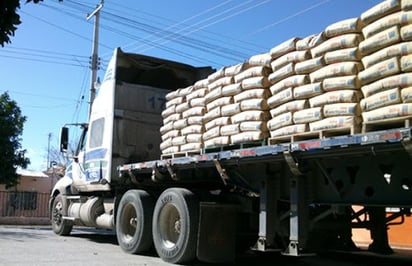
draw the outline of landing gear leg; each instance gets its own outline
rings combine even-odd
[[[386,221],[386,212],[384,207],[367,207],[370,219],[371,226],[370,227],[371,237],[373,241],[369,246],[368,249],[370,251],[382,254],[390,254],[395,253],[389,245],[388,240]]]

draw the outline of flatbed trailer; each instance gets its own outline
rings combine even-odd
[[[412,203],[412,169],[410,165],[412,157],[412,127],[402,127],[350,135],[336,136],[273,144],[262,143],[255,146],[242,145],[203,150],[197,154],[184,153],[157,160],[122,165],[118,167],[120,179],[128,180],[144,188],[156,182],[157,186],[178,187],[188,187],[196,191],[195,185],[203,184],[200,190],[211,189],[219,190],[221,196],[232,193],[256,200],[258,206],[254,213],[257,221],[256,240],[253,249],[260,251],[280,250],[283,254],[296,256],[327,249],[357,249],[351,239],[351,229],[356,228],[365,228],[370,230],[373,241],[369,246],[369,250],[381,253],[391,253],[392,249],[388,244],[387,229],[393,220],[410,214]],[[220,227],[227,228],[227,221],[234,223],[236,219],[225,220],[229,209],[223,208],[218,214],[222,221]],[[233,204],[235,212],[248,212],[250,207],[245,201]],[[224,241],[236,241],[235,236],[222,229],[219,233]],[[205,202],[213,201],[217,204],[234,203],[224,197],[213,200],[206,198]],[[227,255],[216,255],[217,247],[203,257],[213,261],[213,256],[227,257]],[[389,207],[400,209],[389,217],[384,210]],[[353,205],[363,206],[357,212],[352,209]],[[219,227],[219,223],[214,215],[215,231]],[[201,212],[208,213],[202,207],[206,206],[201,198]],[[202,236],[205,230],[199,230],[199,239],[207,238]],[[201,218],[200,225],[212,222]],[[210,227],[207,233],[212,235]]]

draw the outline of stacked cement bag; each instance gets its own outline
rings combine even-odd
[[[361,56],[357,46],[363,39],[361,31],[363,26],[358,18],[350,18],[332,24],[327,27],[324,32],[324,40],[316,46],[309,48],[313,58],[318,58],[324,65],[318,69],[311,72],[309,75],[311,83],[309,91],[316,92],[318,95],[309,94],[309,109],[303,110],[295,114],[295,121],[309,122],[309,131],[316,131],[328,129],[345,128],[357,128],[360,123],[359,101],[361,97],[360,86],[357,75],[363,68],[361,61]],[[307,97],[308,86],[295,88],[295,96]]]
[[[181,111],[183,120],[187,121],[184,127],[180,128],[181,136],[185,138],[185,144],[181,144],[180,149],[181,152],[191,151],[195,151],[199,150],[203,148],[203,141],[202,136],[204,132],[203,118],[205,111],[205,96],[207,92],[208,84],[208,79],[203,79],[196,82],[193,86],[189,93],[185,96],[187,108],[179,110],[179,106],[176,107],[176,111]]]
[[[204,96],[206,95],[208,80],[200,80],[193,86],[191,86],[174,91],[166,95],[166,108],[162,113],[163,121],[163,125],[160,130],[162,141],[160,147],[162,154],[169,154],[187,151],[200,150],[203,146],[202,135],[204,131],[203,118],[206,110]]]
[[[270,95],[268,76],[271,72],[270,65],[271,57],[268,53],[252,56],[246,64],[246,67],[234,75],[235,88],[240,89],[233,97],[234,103],[221,109],[223,114],[227,114],[231,116],[231,125],[221,129],[223,135],[230,135],[231,144],[234,144],[264,140],[269,136],[268,130],[266,125],[269,118],[267,100]],[[232,87],[229,91],[233,91]]]
[[[268,121],[267,126],[270,132],[271,137],[286,135],[297,133],[306,132],[306,124],[294,124],[293,119],[294,112],[306,108],[308,104],[306,100],[295,100],[294,93],[294,88],[309,83],[309,76],[305,72],[296,73],[296,65],[311,59],[310,54],[307,49],[296,50],[296,44],[301,40],[298,38],[292,38],[272,48],[270,52],[272,60],[270,65],[273,71],[269,76],[271,97],[268,100],[268,106],[270,110],[271,119]]]
[[[302,38],[292,38],[272,48],[269,52],[253,56],[246,62],[222,68],[191,86],[167,94],[166,108],[162,113],[164,124],[161,128],[162,139],[161,150],[163,154],[191,151],[199,151],[204,148],[262,140],[271,137],[289,136],[295,134],[333,129],[356,129],[350,133],[355,133],[362,120],[365,124],[392,118],[412,116],[412,25],[412,0],[386,0],[361,14],[360,17],[343,20],[330,25],[323,32]]]
[[[166,95],[166,101],[165,109],[162,113],[163,121],[163,125],[160,129],[161,136],[162,140],[160,147],[162,153],[175,153],[180,151],[180,146],[176,144],[177,140],[183,141],[181,136],[180,129],[188,122],[182,119],[182,113],[176,111],[176,107],[186,104],[185,95],[192,89],[190,87],[183,90],[182,89],[171,92]]]
[[[384,121],[388,119],[412,115],[411,91],[412,81],[412,75],[410,74],[412,63],[412,16],[411,5],[412,1],[392,1],[383,2],[362,13],[360,17],[364,24],[363,33],[365,40],[360,43],[359,48],[363,56],[362,60],[365,70],[359,73],[359,78],[362,85],[361,89],[365,98],[360,101],[364,125],[365,124]]]
[[[221,69],[215,72],[208,76],[208,87],[207,92],[205,96],[206,111],[203,117],[203,123],[205,128],[205,132],[203,134],[204,147],[214,146],[219,145],[226,145],[230,143],[230,139],[226,136],[222,136],[220,133],[221,127],[230,124],[230,116],[222,115],[222,107],[233,103],[233,95],[225,95],[222,93],[222,89],[227,86],[233,84],[233,76],[229,75],[225,75],[225,68],[221,68]]]
[[[331,25],[322,33],[309,36],[303,39],[293,38],[271,49],[271,54],[274,59],[271,65],[274,71],[268,78],[274,84],[270,87],[273,96],[268,99],[272,117],[268,124],[272,137],[301,133],[333,128],[348,128],[360,123],[358,103],[361,96],[359,90],[360,86],[357,77],[358,72],[362,69],[361,58],[358,49],[358,45],[363,39],[361,32],[362,27],[358,18],[344,20]],[[284,58],[288,58],[288,64],[284,65]]]
[[[266,99],[268,98],[268,84],[267,77],[270,70],[266,65],[267,55],[263,54],[254,56],[247,62],[220,69],[208,77],[208,91],[205,96],[206,112],[203,119],[205,130],[203,135],[204,147],[207,148],[245,142],[262,140],[268,137],[266,123],[268,119]]]

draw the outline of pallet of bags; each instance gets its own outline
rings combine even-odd
[[[271,71],[266,65],[266,54],[252,56],[248,62],[241,63],[233,66],[225,67],[221,74],[221,78],[231,79],[232,83],[226,84],[220,88],[220,97],[209,97],[206,104],[207,110],[204,119],[206,131],[203,136],[205,148],[213,148],[255,141],[264,140],[267,136],[267,130],[263,124],[266,125],[267,118],[266,117],[267,110],[266,103],[268,96],[268,84],[267,77]],[[209,88],[209,93],[213,93],[213,88]]]
[[[319,63],[312,60],[309,50],[307,48],[311,42],[319,38],[319,36],[312,36],[302,41],[299,37],[292,38],[272,48],[270,52],[272,60],[270,65],[273,72],[269,75],[270,89],[271,95],[267,102],[270,113],[270,119],[267,123],[267,127],[270,133],[270,137],[269,141],[274,138],[284,136],[288,137],[293,134],[305,132],[307,128],[307,124],[301,124],[295,125],[293,121],[293,112],[309,107],[307,100],[295,100],[293,93],[293,88],[310,83],[309,77],[305,71],[297,72],[296,69],[298,64],[308,62],[303,68],[307,69],[315,67]],[[297,49],[298,42],[304,42],[301,49]]]
[[[185,139],[185,143],[180,145],[180,152],[198,152],[202,150],[203,146],[203,140],[202,138],[204,131],[203,117],[206,111],[205,104],[205,96],[207,92],[208,88],[208,79],[203,79],[198,81],[193,85],[193,89],[186,96],[187,108],[180,110],[182,113],[182,118],[187,120],[186,125],[181,128],[181,134]]]
[[[267,53],[252,56],[247,62],[247,67],[241,72],[234,76],[235,83],[240,84],[242,92],[238,94],[234,95],[234,104],[222,110],[224,112],[229,111],[231,114],[231,127],[222,129],[225,134],[230,134],[230,141],[232,145],[236,144],[251,143],[265,141],[269,135],[266,124],[269,119],[269,115],[267,101],[270,95],[269,87],[270,85],[268,78],[272,71],[270,67],[271,55]],[[232,110],[240,110],[237,112],[232,112]]]
[[[272,97],[268,101],[271,111],[272,119],[268,124],[271,134],[271,141],[292,141],[303,138],[316,138],[326,130],[337,129],[351,129],[350,133],[356,133],[360,115],[358,105],[360,94],[360,85],[357,79],[357,73],[362,70],[361,57],[357,46],[363,39],[361,32],[362,25],[357,17],[335,23],[327,27],[324,32],[301,39],[296,40],[295,47],[289,49],[300,53],[304,52],[306,56],[294,61],[294,72],[271,86]]]
[[[176,111],[176,106],[185,103],[185,98],[180,89],[167,93],[166,98],[165,108],[161,113],[163,120],[163,125],[160,129],[161,137],[162,141],[160,145],[160,149],[162,154],[170,154],[179,152],[180,150],[179,146],[173,145],[172,142],[173,138],[180,137],[180,130],[175,128],[174,123],[182,119],[182,114]]]
[[[163,121],[163,125],[160,129],[162,141],[160,146],[162,157],[179,156],[184,156],[190,153],[199,154],[203,146],[202,135],[204,131],[203,118],[205,111],[204,97],[206,93],[208,83],[207,80],[200,80],[193,85],[186,88],[181,88],[166,95],[166,108],[162,113]]]
[[[358,79],[358,74],[363,68],[361,61],[361,54],[358,48],[359,43],[363,41],[362,30],[363,24],[359,18],[357,17],[343,20],[329,25],[324,31],[325,38],[321,43],[310,49],[313,58],[323,58],[324,64],[321,68],[311,72],[309,75],[312,86],[317,85],[320,91],[317,95],[310,95],[309,102],[310,112],[301,111],[294,116],[296,121],[308,114],[314,113],[319,114],[309,121],[309,130],[317,133],[316,137],[323,137],[331,135],[354,134],[360,132],[360,127],[361,119],[360,115],[359,102],[362,96],[360,92],[360,83]],[[295,97],[304,94],[306,90],[306,87],[295,88]]]
[[[366,132],[384,128],[409,125],[409,120],[412,115],[409,97],[412,78],[410,73],[412,68],[412,12],[410,6],[410,1],[392,1],[383,2],[362,13],[361,18],[366,25],[363,29],[364,41],[359,44],[359,48],[362,54],[362,61],[365,68],[359,73],[359,77],[362,87],[363,98],[360,103],[363,121],[362,128],[362,132]]]
[[[227,88],[231,88],[235,91],[240,91],[240,89],[234,87],[234,81],[233,74],[240,70],[245,66],[239,65],[228,70],[224,67],[209,75],[207,79],[209,83],[205,97],[205,101],[206,111],[203,117],[203,125],[205,129],[202,135],[204,148],[207,148],[225,145],[229,145],[229,138],[220,134],[221,127],[230,124],[230,116],[221,113],[222,107],[233,103],[233,94],[227,92]]]

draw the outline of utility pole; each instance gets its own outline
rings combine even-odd
[[[103,8],[104,0],[101,0],[101,2],[91,14],[88,14],[86,19],[89,20],[94,16],[95,16],[94,28],[93,43],[91,61],[91,76],[90,85],[89,116],[90,118],[92,104],[95,98],[96,91],[95,86],[98,68],[98,46],[99,32],[99,28],[100,10]]]
[[[52,133],[48,133],[48,142],[47,155],[46,170],[47,171],[49,166],[50,156],[50,143],[52,135]]]

